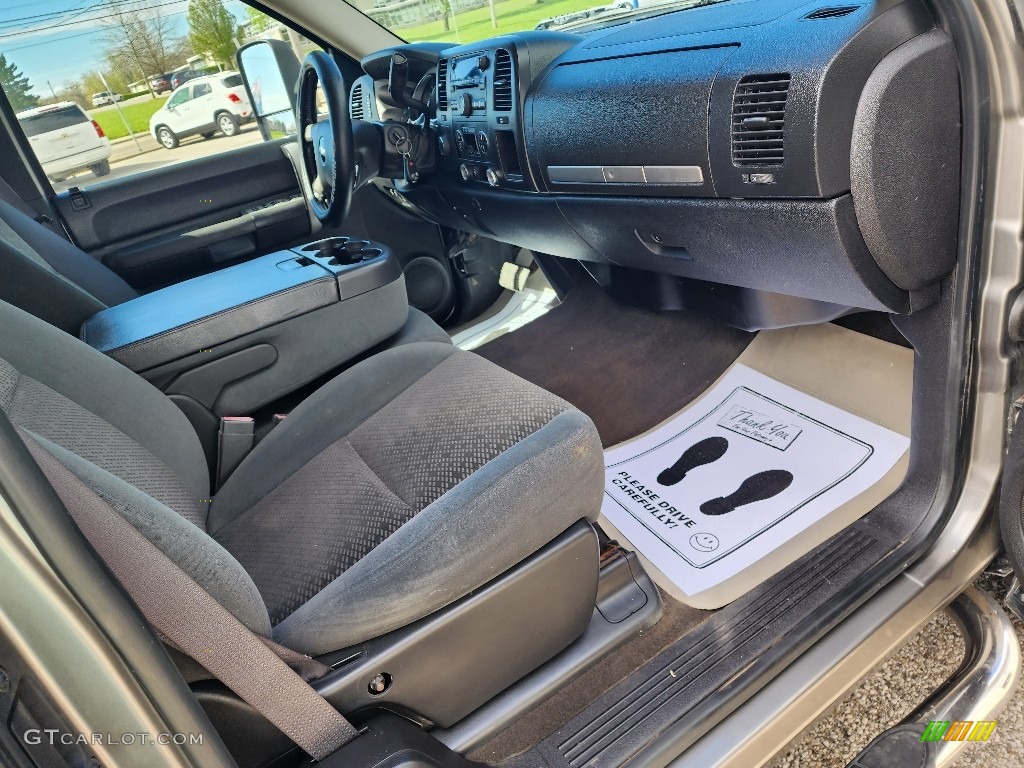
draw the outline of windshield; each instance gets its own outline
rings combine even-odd
[[[597,28],[669,12],[713,4],[724,0],[610,0],[603,2],[592,0],[347,0],[358,9],[406,41],[447,41],[464,44],[498,35],[537,29],[546,29],[585,33]]]

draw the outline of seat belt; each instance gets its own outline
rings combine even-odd
[[[40,445],[29,433],[16,426],[16,430],[84,535],[157,632],[209,671],[316,760],[323,759],[359,735],[357,730],[274,651],[313,661],[253,633],[109,505],[98,494]]]

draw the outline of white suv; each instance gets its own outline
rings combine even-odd
[[[117,102],[123,101],[124,97],[120,94],[107,91],[92,94],[91,100],[94,107],[98,107],[106,105],[111,105]]]
[[[88,169],[98,176],[104,176],[110,173],[109,159],[112,153],[110,142],[99,125],[88,117],[81,107],[73,102],[62,102],[55,104],[19,112],[16,116],[45,174],[53,181],[60,181],[77,172]]]
[[[238,133],[240,124],[253,118],[253,113],[239,73],[230,71],[190,80],[176,89],[167,101],[150,119],[150,132],[159,143],[169,150],[177,147],[181,138],[198,134],[207,139],[218,130],[227,137]]]

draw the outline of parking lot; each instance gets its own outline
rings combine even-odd
[[[164,149],[150,134],[136,134],[134,138],[129,137],[112,141],[111,173],[104,177],[97,177],[90,171],[84,171],[63,181],[53,184],[54,189],[59,192],[74,186],[84,186],[126,177],[136,173],[153,170],[174,164],[209,156],[232,149],[260,143],[262,139],[255,122],[241,126],[240,133],[230,138],[217,133],[209,139],[194,137],[183,139],[179,147],[173,150]],[[89,115],[115,109],[112,105],[88,110]],[[149,95],[119,103],[123,105],[148,100]]]

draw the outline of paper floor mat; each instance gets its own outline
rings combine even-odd
[[[608,531],[640,554],[660,586],[681,601],[702,608],[720,607],[752,588],[870,510],[898,487],[906,471],[913,357],[911,351],[830,325],[762,332],[733,365],[693,404],[650,432],[606,451],[606,486],[601,518]]]

